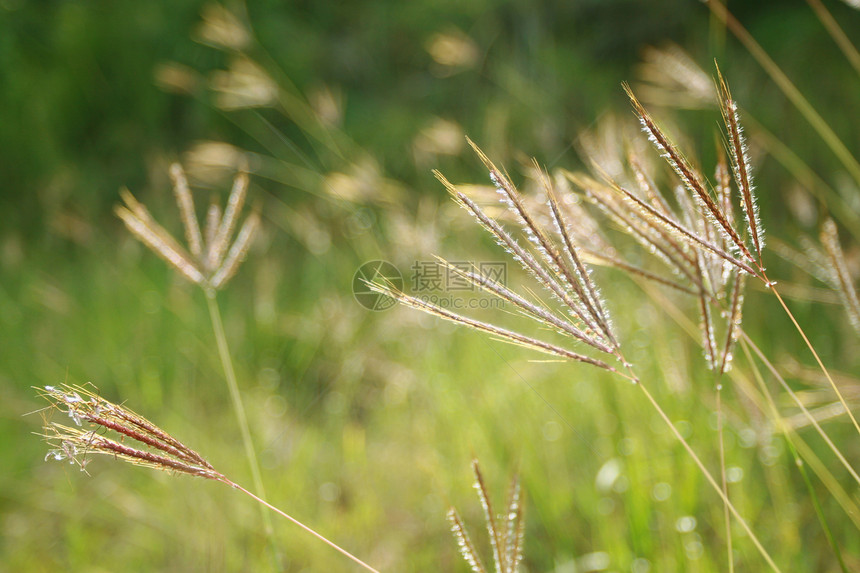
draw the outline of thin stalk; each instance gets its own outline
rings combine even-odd
[[[831,494],[857,529],[860,530],[860,508],[835,478],[825,464],[815,454],[808,444],[791,428],[785,430],[792,438],[792,442],[804,460]]]
[[[842,163],[856,181],[860,184],[860,165],[849,150],[832,129],[775,62],[739,21],[732,15],[720,0],[711,0],[708,4],[711,10],[728,28],[758,62],[785,95],[818,133],[825,143]]]
[[[786,433],[786,441],[792,454],[795,458],[797,466],[802,476],[805,483],[818,519],[821,524],[828,542],[833,550],[843,573],[850,573],[843,559],[840,549],[830,528],[827,523],[817,495],[814,490],[812,483],[806,470],[805,465],[798,455],[793,444]]]
[[[367,570],[376,573],[380,572],[375,569],[322,535],[266,501],[258,496],[239,485],[225,478],[224,483],[236,489],[249,496],[261,504],[282,516],[339,552]]]
[[[249,426],[228,345],[219,307],[216,298],[216,291],[208,288],[205,292],[219,354],[242,438],[246,457],[251,470],[255,490],[259,498],[266,498],[259,465],[251,437]],[[273,552],[277,553],[273,540],[274,529],[270,515],[261,506],[261,514],[267,536],[272,544]]]
[[[844,573],[848,573],[839,548],[824,515],[817,495],[805,467],[803,460],[798,453],[797,449],[785,423],[770,395],[760,371],[752,357],[748,345],[742,340],[742,347],[747,359],[753,370],[756,381],[769,406],[771,416],[782,432],[797,467],[801,474],[814,507],[818,519]]]
[[[718,381],[716,391],[716,406],[719,442],[719,451],[721,482],[723,494],[728,501],[728,494],[725,459],[724,432],[724,428],[722,406],[722,384]],[[730,513],[727,501],[724,505],[724,513],[727,545],[728,567],[729,573],[734,573],[734,564],[732,542]]]
[[[745,341],[799,408],[828,446],[834,453],[856,482],[860,485],[860,477],[844,456],[839,450],[814,417],[800,400],[771,362],[767,358],[762,351],[742,329],[741,336],[743,341]]]
[[[860,426],[858,422],[824,364],[803,330],[776,289],[774,284],[769,281],[766,282],[771,285],[771,289],[786,313],[803,339],[809,349],[813,355],[817,363],[827,379],[843,407],[850,418],[859,435],[860,433]]]
[[[822,4],[820,0],[807,0],[807,2],[813,10],[834,41],[839,47],[856,72],[860,75],[860,54],[840,26],[828,9]]]
[[[659,415],[669,427],[676,438],[682,445],[701,471],[706,479],[721,498],[728,509],[740,524],[762,556],[771,568],[777,572],[781,571],[746,521],[727,497],[720,486],[699,457],[677,429],[668,416],[647,388],[639,381],[637,385],[645,395],[648,400],[657,411]]]
[[[785,432],[791,435],[795,446],[800,451],[802,456],[831,493],[857,528],[860,529],[860,509],[838,482],[825,464],[817,457],[813,451],[795,431],[786,427],[775,405],[771,405],[770,412],[775,424]],[[741,328],[741,336],[739,343],[749,358],[749,350],[752,349],[763,363],[778,381],[783,389],[792,399],[810,423],[822,437],[852,476],[857,475],[812,415],[759,348],[754,344],[749,336]],[[691,338],[697,339],[698,330],[676,306],[648,283],[637,280],[636,282],[662,309],[668,313]],[[766,388],[758,384],[765,399],[772,404],[772,398]],[[766,413],[764,405],[753,399],[760,412]],[[750,359],[756,373],[754,362]]]

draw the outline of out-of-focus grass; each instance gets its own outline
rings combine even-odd
[[[602,9],[597,3],[537,12],[526,6],[453,6],[428,13],[376,3],[357,12],[265,6],[250,10],[262,43],[303,92],[323,83],[342,89],[346,113],[341,127],[409,190],[402,215],[415,213],[421,196],[433,207],[398,226],[383,208],[331,203],[262,179],[253,182],[270,218],[244,269],[222,296],[226,325],[271,501],[381,569],[403,571],[450,570],[462,567],[443,515],[454,502],[472,525],[482,520],[470,490],[469,459],[475,454],[495,489],[518,467],[526,496],[526,567],[532,571],[629,570],[650,563],[651,571],[723,571],[725,566],[721,503],[704,487],[700,474],[632,388],[580,366],[531,361],[540,357],[399,309],[373,314],[355,304],[350,289],[353,271],[367,259],[387,258],[406,270],[433,252],[471,260],[501,260],[463,215],[445,206],[442,191],[406,148],[436,115],[456,121],[513,171],[520,151],[566,166],[576,161],[568,145],[577,132],[607,107],[623,105],[620,88],[641,43],[704,35],[707,13],[683,3],[663,28],[656,13],[624,30],[633,2]],[[18,88],[4,91],[8,109],[24,109],[15,125],[0,121],[5,162],[2,199],[7,215],[0,233],[0,426],[0,569],[11,571],[264,570],[269,564],[257,511],[237,496],[211,484],[95,460],[87,477],[71,466],[43,462],[46,447],[31,433],[40,429],[32,385],[92,381],[112,400],[124,401],[187,442],[245,485],[249,483],[202,297],[127,236],[108,214],[120,184],[131,185],[159,215],[171,212],[160,156],[205,136],[253,146],[249,137],[202,103],[158,93],[152,86],[152,65],[169,58],[207,70],[224,64],[221,57],[186,40],[200,7],[148,9],[138,31],[149,43],[122,43],[129,20],[71,5],[55,10],[5,6],[3,65]],[[727,437],[727,462],[740,481],[731,485],[731,497],[776,558],[798,571],[832,567],[831,555],[780,442],[736,400]],[[622,277],[598,270],[617,323],[642,376],[656,381],[663,406],[684,426],[701,457],[717,464],[711,385],[696,343]],[[829,54],[811,14],[790,10],[791,30],[783,6],[777,19],[767,11],[740,14],[794,74],[848,143],[858,134],[828,102],[856,92],[856,78],[841,76],[831,89],[818,79],[835,58],[795,61],[784,38],[800,37]],[[737,47],[727,43],[726,68],[749,81],[733,81],[737,98],[787,141],[808,140],[797,151],[827,174],[837,167],[819,151],[795,115]],[[798,303],[796,308],[826,362],[856,372],[855,339],[834,310]],[[780,335],[791,327],[768,296],[751,292],[744,322],[771,357],[805,356],[800,340]],[[447,77],[436,74],[424,42],[452,24],[475,40],[481,57],[478,67]],[[285,523],[276,523],[277,541],[296,570],[344,570],[342,559]],[[776,191],[762,190],[763,215],[770,234],[790,239],[797,226]],[[860,550],[851,525],[816,481],[846,559],[856,564]],[[314,251],[284,213],[282,205],[311,212],[329,241]],[[476,163],[467,157],[437,157],[454,179],[478,180]],[[774,163],[765,160],[760,180],[779,190],[786,180]],[[752,547],[738,535],[734,546],[754,568],[759,563]],[[300,130],[280,124],[285,136],[310,154]],[[425,228],[430,238],[403,235],[412,226]],[[353,226],[356,212],[377,226]],[[145,54],[142,46],[179,46]]]

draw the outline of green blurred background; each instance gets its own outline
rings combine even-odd
[[[250,481],[202,295],[134,241],[111,212],[126,185],[171,232],[181,233],[166,172],[170,161],[184,161],[203,205],[211,194],[226,195],[235,147],[250,151],[252,201],[264,207],[264,229],[236,278],[219,297],[271,502],[387,571],[465,570],[443,515],[456,504],[486,551],[479,506],[471,491],[470,459],[477,455],[500,501],[511,473],[520,470],[527,498],[526,571],[719,571],[725,568],[720,503],[653,413],[627,387],[584,366],[537,362],[541,358],[401,309],[372,314],[355,303],[350,289],[354,271],[365,261],[386,258],[404,270],[436,253],[454,260],[503,260],[503,255],[449,201],[429,171],[438,167],[454,182],[485,183],[485,176],[462,140],[468,134],[515,177],[530,156],[550,168],[578,168],[578,134],[609,115],[631,118],[620,83],[637,80],[644,47],[678,43],[710,74],[714,56],[750,116],[800,156],[855,209],[853,183],[770,79],[702,3],[690,0],[542,2],[258,2],[224,5],[250,35],[231,50],[207,35],[224,14],[205,2],[39,2],[0,0],[0,383],[4,398],[0,406],[0,571],[263,571],[272,569],[257,509],[225,487],[97,459],[83,475],[75,467],[43,461],[38,400],[30,386],[92,381],[108,399],[125,402],[207,456],[217,468],[247,486]],[[782,445],[734,401],[727,462],[741,473],[733,498],[786,570],[829,570],[835,563]],[[608,300],[637,363],[653,376],[664,406],[688,431],[698,451],[714,464],[713,396],[697,344],[621,275],[600,272]],[[806,2],[730,3],[730,9],[788,74],[851,150],[860,144],[856,122],[860,81]],[[756,154],[765,227],[786,243],[817,232],[819,209],[786,169],[759,146]],[[798,301],[800,319],[816,318],[812,331],[826,361],[856,372],[857,342],[834,308]],[[808,361],[796,337],[773,337],[791,327],[769,296],[752,292],[745,324],[771,355]],[[352,571],[342,558],[287,523],[276,521],[286,571]],[[670,113],[711,166],[718,113],[710,109]],[[839,543],[856,566],[860,549],[853,526],[821,489]],[[826,4],[856,41],[860,14],[838,2]],[[748,571],[763,567],[751,545],[739,537],[735,550]],[[242,103],[273,86],[280,100],[256,108]],[[775,259],[773,265],[799,282],[809,279]]]

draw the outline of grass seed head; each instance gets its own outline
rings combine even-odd
[[[127,190],[120,192],[125,205],[117,206],[115,212],[135,237],[168,263],[189,281],[207,290],[219,290],[234,276],[245,257],[260,223],[259,211],[255,210],[246,218],[234,240],[233,236],[246,198],[249,181],[247,173],[243,170],[236,175],[231,193],[222,217],[220,206],[214,200],[208,209],[206,217],[205,232],[201,232],[191,192],[182,165],[175,163],[169,168],[178,207],[185,232],[188,249],[184,247],[156,222],[145,207]]]

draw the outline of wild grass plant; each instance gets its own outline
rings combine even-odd
[[[275,512],[369,571],[376,570],[312,529],[220,473],[202,456],[153,423],[124,406],[110,402],[100,396],[92,389],[64,385],[59,387],[47,386],[37,390],[50,404],[45,414],[45,438],[52,447],[45,459],[67,461],[85,471],[91,455],[101,454],[136,465],[160,470],[173,474],[182,474],[220,482],[247,495],[266,509]],[[68,426],[51,420],[55,412],[68,415],[76,426]]]
[[[545,209],[530,208],[512,182],[473,142],[469,142],[489,172],[492,183],[529,246],[525,247],[471,198],[436,171],[436,175],[454,199],[487,230],[501,247],[543,287],[552,304],[531,290],[519,295],[504,284],[474,271],[464,271],[442,259],[439,263],[476,287],[508,302],[521,314],[568,339],[590,347],[591,353],[615,359],[613,364],[554,343],[471,318],[398,291],[383,283],[371,283],[371,288],[410,307],[483,332],[510,343],[607,370],[635,383],[694,461],[725,506],[728,570],[735,570],[729,514],[735,519],[771,569],[781,570],[745,518],[738,511],[728,496],[723,440],[722,392],[724,375],[731,369],[735,343],[741,338],[745,277],[755,277],[775,296],[811,352],[848,418],[860,434],[854,414],[806,335],[766,273],[763,258],[764,234],[755,197],[751,165],[735,101],[718,69],[718,98],[730,163],[721,157],[711,185],[657,124],[629,87],[625,88],[644,132],[677,177],[671,199],[657,187],[655,174],[632,142],[625,145],[629,156],[620,173],[608,174],[597,160],[592,164],[602,181],[568,171],[560,174],[582,192],[582,200],[562,199],[536,161],[533,166],[544,195]],[[663,409],[622,352],[607,311],[583,258],[619,269],[638,281],[648,281],[698,299],[699,322],[707,368],[713,371],[719,447],[719,482]],[[672,274],[659,276],[607,253],[618,253],[604,238],[581,202],[593,203],[618,228],[660,260]],[[856,470],[752,340],[744,334],[745,348],[752,347],[858,484]],[[850,310],[853,288],[840,268],[844,268],[832,221],[827,221],[825,237],[836,282]],[[819,508],[818,515],[841,569],[847,571],[838,546]],[[461,542],[461,549],[475,572],[480,570],[470,544]],[[546,230],[538,220],[550,221],[552,232]],[[720,337],[716,333],[716,321],[724,323]],[[736,221],[736,209],[743,213],[743,222]],[[819,506],[810,486],[813,505]]]
[[[674,166],[662,165],[641,137],[627,137],[626,121],[579,141],[597,167],[589,172],[554,168],[575,161],[544,129],[564,115],[536,107],[535,76],[482,64],[480,31],[442,31],[426,45],[438,73],[469,85],[475,70],[529,110],[493,102],[479,121],[432,121],[403,156],[423,172],[438,166],[453,182],[472,178],[474,162],[458,160],[468,131],[495,161],[525,174],[519,191],[506,171],[495,168],[493,185],[452,185],[485,214],[488,225],[506,231],[524,225],[521,211],[487,198],[506,184],[562,261],[543,261],[538,233],[519,242],[561,292],[492,284],[475,270],[443,268],[504,301],[509,312],[454,318],[497,338],[551,353],[549,362],[532,361],[533,352],[501,346],[401,310],[371,316],[355,305],[345,285],[359,263],[382,256],[402,267],[440,252],[453,261],[498,260],[455,212],[437,203],[430,180],[419,184],[424,196],[413,202],[399,164],[351,141],[347,111],[355,114],[355,96],[335,85],[296,86],[257,42],[245,19],[217,6],[208,8],[194,36],[217,50],[223,67],[208,75],[173,63],[158,68],[158,83],[211,103],[245,133],[243,147],[212,141],[197,144],[182,158],[193,181],[206,185],[246,166],[254,175],[310,193],[299,201],[292,193],[264,193],[255,261],[232,285],[236,297],[208,297],[220,266],[207,257],[220,224],[199,225],[200,255],[154,234],[181,279],[172,281],[127,243],[112,276],[92,267],[90,286],[122,301],[113,324],[87,340],[100,349],[111,333],[119,350],[92,367],[129,398],[212,453],[215,467],[231,467],[251,443],[270,498],[284,501],[383,570],[462,570],[443,517],[447,505],[461,507],[459,542],[467,525],[484,520],[490,530],[473,538],[470,565],[505,533],[494,520],[486,488],[480,487],[482,512],[466,505],[464,467],[477,454],[488,476],[502,476],[518,465],[530,516],[515,547],[526,554],[518,570],[577,571],[715,571],[766,566],[731,506],[781,570],[854,569],[858,564],[854,431],[846,413],[858,397],[848,339],[828,310],[840,296],[850,306],[856,254],[837,234],[853,234],[850,194],[811,175],[744,109],[738,111],[750,143],[750,172],[757,175],[769,245],[758,253],[742,181],[734,181],[731,129],[724,131],[725,157],[706,153],[710,140],[686,137],[636,83],[632,89],[653,114],[652,123],[678,153]],[[184,512],[199,529],[192,533],[171,509],[135,510],[133,500],[163,499],[165,482],[136,480],[138,472],[100,471],[90,480],[56,476],[47,468],[39,490],[61,498],[67,489],[118,492],[114,497],[68,494],[47,537],[78,552],[45,556],[55,568],[70,563],[115,567],[120,553],[164,569],[207,561],[214,568],[265,569],[273,564],[254,534],[257,521],[214,492],[188,495],[189,480],[168,478],[172,495],[194,499]],[[798,247],[776,214],[771,162],[765,156],[779,158],[839,223]],[[283,544],[293,568],[339,570],[345,561],[321,544],[266,534],[263,545]],[[219,440],[224,425],[213,380],[223,375],[244,404],[233,412],[247,411],[246,429]],[[686,80],[668,92],[703,108],[727,107],[709,75],[694,70],[698,84]],[[783,296],[826,366],[843,399],[839,399],[780,309],[772,287]],[[81,538],[102,539],[99,523],[118,523],[109,514],[126,516],[99,551]],[[739,94],[749,95],[731,58],[721,57]],[[534,122],[538,136],[519,139],[509,125]],[[551,161],[549,170],[520,157],[512,145]],[[132,322],[149,332],[137,345],[124,336]],[[88,307],[72,309],[78,330],[88,329]],[[697,189],[695,178],[735,233],[734,238]],[[574,303],[583,317],[558,312],[558,298]],[[192,296],[199,285],[206,293],[208,317]],[[493,565],[503,572],[512,561],[492,552]],[[669,420],[658,415],[642,391],[649,392]],[[162,547],[167,557],[146,556],[149,546]],[[63,367],[40,365],[55,380]],[[639,381],[636,387],[617,383],[620,375]],[[117,279],[129,280],[125,289],[110,289]],[[565,265],[575,284],[566,290]],[[23,522],[18,511],[6,523]]]

